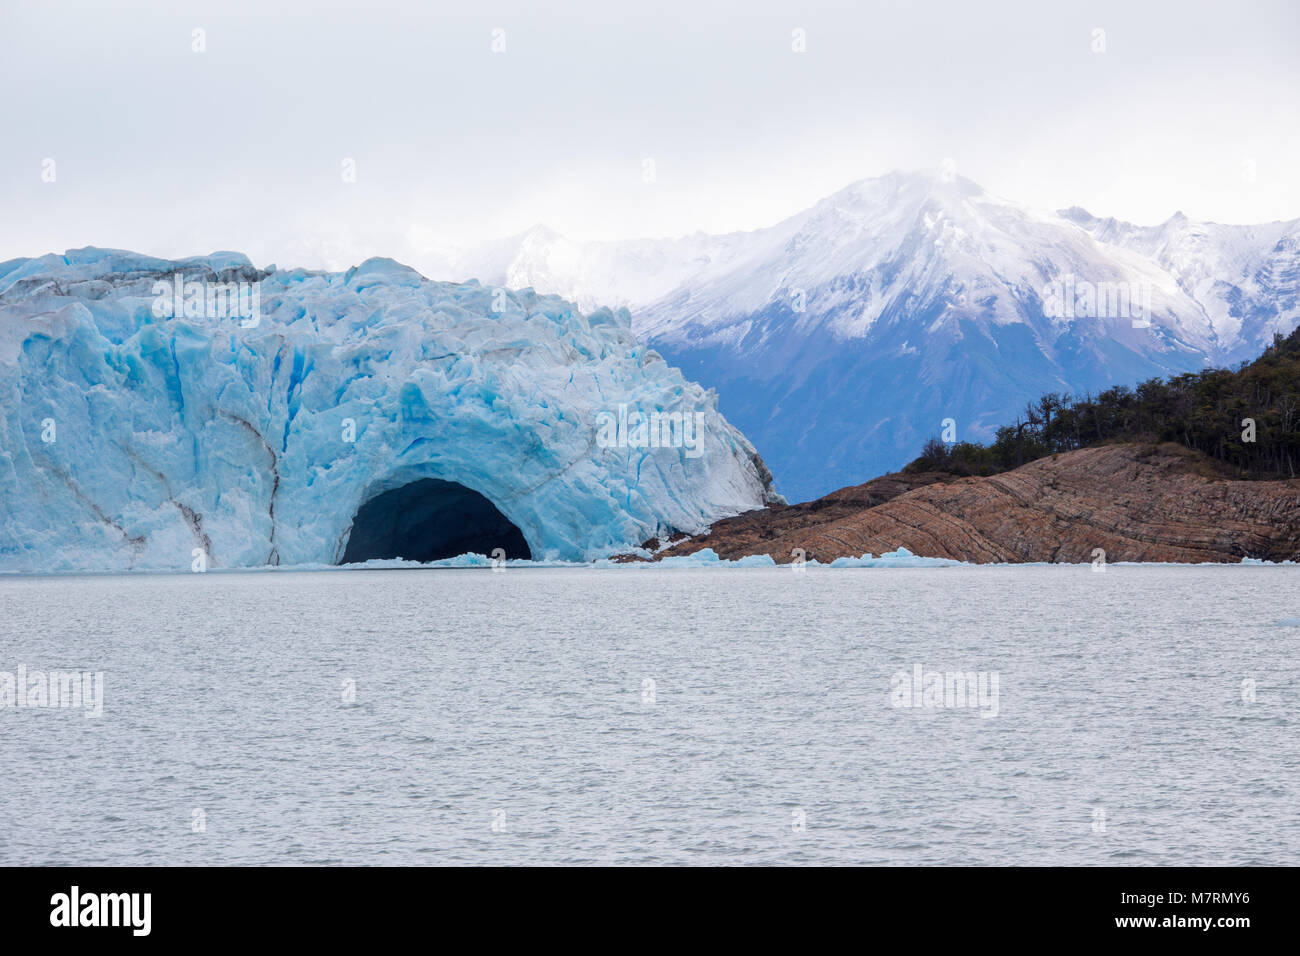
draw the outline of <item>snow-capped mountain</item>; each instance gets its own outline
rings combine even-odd
[[[903,465],[951,417],[959,439],[985,439],[1046,390],[1077,393],[1254,357],[1279,332],[1288,333],[1300,320],[1300,220],[1245,227],[1192,222],[1179,215],[1154,228],[1096,218],[1079,209],[1038,213],[991,195],[969,180],[933,172],[891,174],[855,183],[787,220],[753,233],[579,244],[542,228],[461,254],[433,268],[453,278],[559,293],[589,308],[601,304],[629,306],[635,332],[693,379],[719,389],[722,410],[755,444],[775,473],[777,489],[798,501]]]
[[[1300,297],[1300,229],[1296,221],[1249,225],[1228,225],[1190,220],[1180,212],[1159,226],[1141,227],[1110,218],[1100,219],[1077,207],[1062,211],[1061,215],[1086,230],[1102,246],[1138,252],[1173,277],[1181,289],[1194,300],[1211,328],[1224,360],[1234,361],[1253,357],[1275,331],[1286,332],[1293,326]]]
[[[515,236],[453,251],[445,247],[411,257],[424,273],[438,278],[459,276],[509,288],[553,289],[584,309],[630,307],[654,302],[700,276],[742,260],[754,233],[714,236],[701,233],[675,239],[652,239],[578,243],[541,224]]]

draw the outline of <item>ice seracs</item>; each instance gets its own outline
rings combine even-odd
[[[364,505],[398,489],[413,488],[366,512],[373,557],[412,557],[417,537],[430,557],[455,546],[490,555],[495,537],[517,530],[505,555],[583,561],[625,548],[672,529],[697,531],[719,516],[759,507],[769,498],[770,476],[748,441],[718,414],[716,394],[690,382],[632,336],[627,313],[601,309],[585,315],[563,299],[516,290],[432,282],[392,260],[373,259],[343,273],[261,270],[233,252],[170,262],[116,250],[92,249],[0,263],[0,570],[190,569],[338,563]],[[186,283],[256,283],[260,304],[257,324],[199,309],[155,309],[157,284],[178,273]],[[617,414],[620,407],[704,421],[696,444],[602,447],[597,438],[601,412]]]

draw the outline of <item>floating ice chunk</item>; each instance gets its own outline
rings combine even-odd
[[[828,565],[832,568],[876,568],[891,567],[896,568],[957,566],[967,563],[956,560],[917,556],[904,547],[899,547],[896,551],[884,553],[878,559],[869,552],[858,558],[841,557],[834,560]]]
[[[706,548],[688,555],[675,556],[663,559],[656,564],[660,567],[668,568],[718,565],[721,559],[712,548]]]
[[[657,568],[740,568],[775,567],[776,563],[770,555],[766,554],[751,555],[736,559],[723,559],[710,547],[690,554],[674,556],[657,561],[648,561],[621,563],[617,562],[606,562],[610,567],[652,569]]]

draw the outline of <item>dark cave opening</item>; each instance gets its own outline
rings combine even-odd
[[[489,556],[498,548],[504,549],[507,558],[531,559],[531,551],[521,531],[486,497],[456,482],[428,478],[415,481],[375,496],[363,504],[357,512],[341,563],[352,563],[375,559],[401,558],[422,562],[433,561],[472,552]]]

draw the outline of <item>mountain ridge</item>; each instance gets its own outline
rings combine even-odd
[[[635,333],[691,378],[718,389],[726,415],[756,444],[776,476],[778,489],[794,500],[807,500],[870,475],[897,469],[950,418],[961,439],[986,440],[1026,402],[1048,391],[1079,393],[1248,359],[1300,322],[1300,219],[1242,226],[1197,222],[1179,213],[1152,227],[1097,217],[1077,206],[1058,211],[1032,210],[991,194],[969,179],[926,170],[860,180],[772,226],[750,232],[582,244],[533,229],[514,247],[497,244],[490,261],[466,254],[458,268],[477,271],[480,281],[556,292],[587,306],[599,302],[629,307]]]

